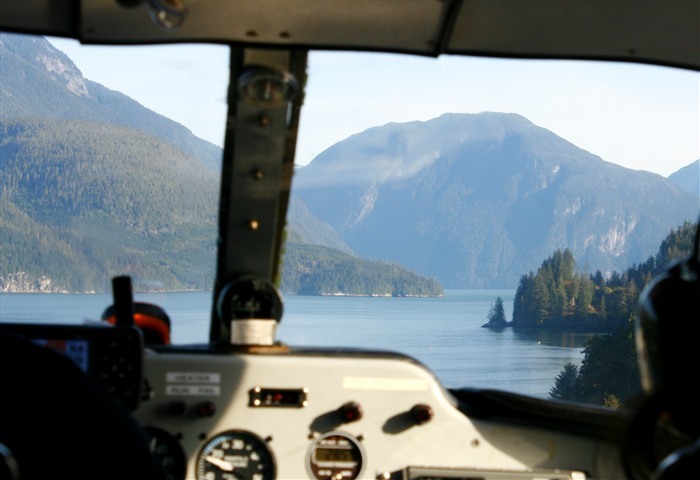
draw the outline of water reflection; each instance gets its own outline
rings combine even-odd
[[[589,339],[596,335],[592,333],[569,332],[554,330],[532,329],[514,329],[514,337],[517,341],[526,342],[530,344],[535,343],[550,346],[572,348],[583,348]]]

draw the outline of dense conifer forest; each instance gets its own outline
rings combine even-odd
[[[639,265],[635,264],[622,273],[614,272],[607,279],[599,270],[593,274],[578,271],[575,258],[569,249],[555,251],[553,255],[546,259],[536,273],[531,272],[520,278],[514,301],[512,327],[517,328],[552,328],[570,331],[590,331],[613,333],[625,324],[636,307],[639,293],[650,280],[664,269],[670,261],[689,254],[692,248],[694,236],[694,227],[689,221],[672,231],[663,241],[657,254]]]
[[[526,322],[545,327],[551,325],[557,327],[570,326],[593,325],[597,328],[603,327],[608,333],[596,335],[588,341],[583,351],[583,359],[580,367],[570,363],[566,365],[557,377],[549,395],[553,399],[591,403],[616,408],[631,402],[641,391],[639,369],[634,338],[634,322],[639,295],[654,276],[662,273],[671,262],[691,255],[697,226],[687,222],[675,230],[671,231],[661,244],[658,253],[641,264],[632,266],[621,274],[616,272],[605,281],[599,271],[594,275],[577,274],[573,269],[573,258],[566,252],[557,252],[544,262],[537,274],[530,274],[522,279],[516,298],[518,308],[523,311],[523,302],[533,301],[536,309],[545,315],[541,322],[532,322],[531,309],[526,310]],[[548,284],[549,288],[535,287],[528,286]],[[577,308],[576,301],[586,303]],[[565,319],[557,318],[557,311]],[[578,282],[578,291],[573,285]],[[531,297],[527,297],[527,292],[531,292]]]
[[[368,295],[403,297],[410,296],[426,297],[431,296],[441,296],[443,292],[441,285],[436,281],[419,275],[395,264],[389,264],[384,262],[363,260],[335,249],[310,245],[291,244],[287,243],[284,258],[285,266],[282,279],[281,290],[286,293],[305,295]]]

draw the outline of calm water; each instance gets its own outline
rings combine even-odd
[[[498,295],[502,297],[508,318],[512,312],[513,290],[479,290],[475,291],[447,291],[445,297],[432,299],[369,297],[317,297],[285,296],[285,313],[278,331],[278,339],[292,346],[324,346],[357,347],[392,350],[410,355],[428,366],[447,387],[464,386],[503,389],[546,398],[555,377],[567,361],[580,364],[582,347],[589,336],[584,334],[540,333],[516,333],[509,329],[497,332],[482,328],[491,305]],[[6,322],[79,323],[86,320],[98,320],[102,311],[111,303],[111,295],[33,294],[1,294],[0,299],[0,320]],[[173,320],[173,343],[199,343],[207,341],[212,292],[185,292],[181,293],[136,294],[134,299],[161,305]]]

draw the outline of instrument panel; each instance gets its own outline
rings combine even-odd
[[[582,479],[592,475],[604,478],[625,478],[619,468],[618,449],[599,441],[571,434],[471,419],[458,409],[455,400],[419,362],[397,354],[348,351],[271,351],[262,353],[196,351],[147,351],[143,371],[148,395],[133,414],[151,434],[152,449],[168,473],[169,480],[314,479],[318,480],[463,478]]]

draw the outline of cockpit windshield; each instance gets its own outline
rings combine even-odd
[[[640,391],[630,324],[640,290],[670,261],[689,252],[700,203],[698,133],[700,129],[699,73],[659,67],[579,61],[543,61],[445,57],[438,59],[384,54],[310,52],[279,286],[286,310],[276,337],[288,345],[358,347],[402,352],[426,364],[445,386],[495,388],[529,395],[620,407]],[[172,319],[172,342],[178,344],[208,342],[216,260],[222,152],[226,130],[230,48],[220,45],[188,45],[113,47],[82,46],[72,41],[22,35],[1,34],[2,84],[0,295],[2,322],[76,323],[99,320],[111,302],[110,279],[118,274],[132,276],[136,300],[161,305]]]

